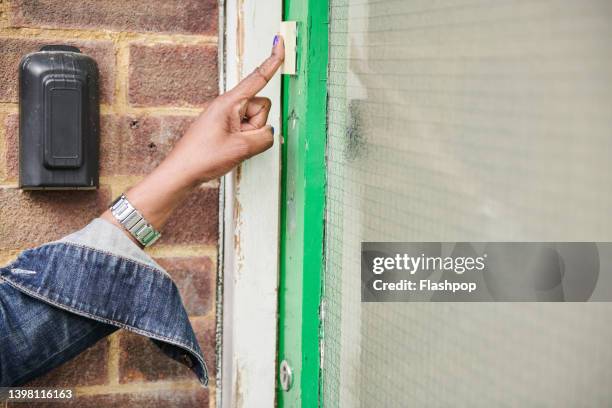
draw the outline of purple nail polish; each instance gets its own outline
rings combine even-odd
[[[275,130],[273,126],[271,126],[271,131],[273,136],[275,134]]]
[[[275,35],[274,38],[273,42],[273,46],[274,48],[277,44],[279,40],[279,36],[277,35]]]

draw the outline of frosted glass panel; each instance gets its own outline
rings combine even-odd
[[[612,241],[612,1],[532,1],[330,0],[330,27],[328,127],[328,187],[327,198],[323,386],[325,407],[415,406],[446,407],[536,406],[541,407],[612,406],[612,304],[452,303],[361,304],[360,299],[360,243],[368,241]]]

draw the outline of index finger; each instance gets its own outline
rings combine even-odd
[[[250,98],[254,96],[265,87],[265,86],[270,80],[281,65],[284,59],[284,45],[282,37],[276,34],[274,43],[271,55],[257,68],[233,88],[230,92],[236,94],[241,97]]]

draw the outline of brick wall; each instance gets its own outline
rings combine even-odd
[[[218,93],[217,51],[218,19],[216,0],[70,0],[0,0],[0,261],[3,265],[23,249],[61,236],[83,226],[102,211],[112,199],[152,169],[165,155],[199,111],[201,105]],[[23,192],[17,189],[18,167],[18,95],[17,66],[22,56],[49,43],[73,44],[97,60],[101,75],[101,185],[98,191],[58,192]],[[190,371],[162,355],[147,339],[121,330],[96,344],[80,356],[36,381],[33,385],[76,387],[80,399],[73,406],[84,407],[117,406],[214,407],[214,378],[208,391],[202,389]],[[217,246],[218,185],[218,181],[206,183],[192,195],[169,223],[162,238],[149,253],[171,273],[180,289],[214,377],[215,324],[215,286]],[[178,229],[178,217],[191,222]]]

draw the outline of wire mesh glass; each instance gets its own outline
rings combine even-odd
[[[326,229],[326,266],[324,282],[323,353],[323,400],[325,407],[450,407],[535,406],[541,407],[610,406],[612,402],[612,304],[605,303],[360,303],[360,243],[364,241],[612,241],[612,3],[608,1],[339,0],[330,0],[329,74]]]

